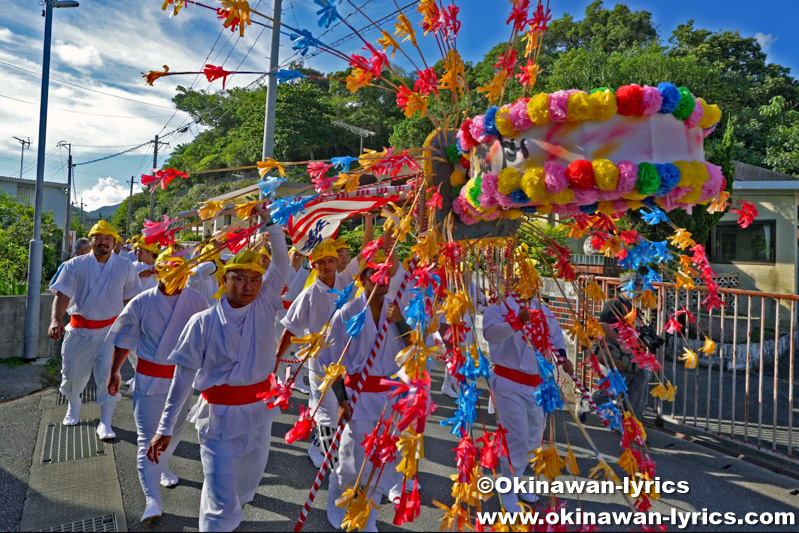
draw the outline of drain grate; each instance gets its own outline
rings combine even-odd
[[[97,398],[97,390],[95,385],[88,385],[80,395],[81,400],[85,403],[90,402],[96,402]],[[66,397],[59,391],[58,396],[56,401],[56,405],[67,405],[68,402]]]
[[[115,515],[112,514],[99,517],[61,525],[45,529],[37,530],[41,532],[117,532]]]
[[[61,424],[53,423],[47,425],[41,461],[42,464],[51,464],[106,455],[105,443],[98,438],[96,432],[98,420],[84,420],[73,426],[65,426]]]

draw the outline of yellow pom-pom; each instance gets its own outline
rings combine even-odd
[[[521,217],[524,213],[524,212],[519,209],[510,209],[503,212],[503,217],[507,219],[514,220],[515,220]]]
[[[701,162],[697,161],[691,161],[690,164],[694,178],[694,183],[692,184],[701,188],[709,178],[709,174],[706,165]]]
[[[693,186],[694,177],[693,176],[693,167],[686,161],[680,160],[673,163],[680,171],[680,180],[677,186],[684,187]]]
[[[506,169],[501,170],[498,176],[498,185],[497,185],[499,192],[505,195],[510,195],[515,190],[520,188],[522,176],[520,172],[516,169],[511,167],[504,168]]]
[[[455,169],[450,176],[450,183],[452,187],[457,187],[465,184],[467,180],[464,172],[459,169]]]
[[[613,216],[616,212],[612,201],[600,201],[598,204],[597,211],[608,216]]]
[[[564,189],[563,191],[555,195],[551,195],[551,203],[558,205],[564,205],[569,203],[573,201],[574,197],[574,192],[570,189]]]
[[[495,121],[497,129],[502,136],[512,136],[517,133],[510,119],[510,106],[502,106],[497,112],[495,116]]]
[[[645,206],[642,202],[636,199],[627,199],[626,203],[627,203],[628,208],[632,210],[636,210],[640,209]],[[625,197],[626,199],[626,194]]]
[[[692,190],[684,195],[677,200],[688,204],[693,204],[697,203],[700,199],[702,195],[702,190],[701,186],[692,186]]]
[[[593,108],[595,107],[596,103],[594,99],[590,98],[589,94],[581,91],[577,91],[569,95],[567,106],[567,122],[583,122],[591,119],[595,112]]]
[[[550,205],[540,205],[542,206],[537,206],[536,209],[537,213],[543,215],[547,215],[551,213],[552,211],[552,206]]]
[[[539,93],[530,98],[527,105],[527,113],[530,120],[536,125],[546,125],[549,121],[549,95],[545,93]]]
[[[617,114],[617,100],[614,92],[610,90],[606,90],[602,91],[596,91],[589,95],[595,105],[592,108],[593,114],[591,119],[595,121],[607,121]]]
[[[543,167],[531,167],[524,172],[521,183],[521,187],[525,194],[527,195],[531,202],[540,202],[546,192],[545,176]]]
[[[708,105],[702,97],[697,99],[703,108],[703,115],[698,126],[704,129],[709,128],[720,121],[722,113],[720,109],[716,104]]]
[[[618,185],[619,173],[618,168],[608,159],[597,159],[592,162],[597,188],[603,191],[615,191]]]

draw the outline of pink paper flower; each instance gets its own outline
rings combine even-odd
[[[569,183],[566,174],[566,167],[558,162],[551,161],[544,164],[546,191],[552,194],[558,194],[567,188]]]
[[[629,161],[620,161],[616,164],[619,170],[619,179],[617,187],[617,194],[622,195],[627,194],[635,190],[638,178],[638,166]]]
[[[662,106],[662,96],[656,87],[645,85],[643,89],[641,112],[642,117],[648,118],[653,116],[659,112]]]

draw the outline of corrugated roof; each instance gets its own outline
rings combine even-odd
[[[799,178],[768,169],[745,163],[737,161],[733,161],[734,167],[734,181],[767,181],[771,182],[778,181],[799,181]]]
[[[15,177],[5,176],[0,176],[0,181],[9,182],[28,185],[35,186],[36,180],[27,179],[23,179]],[[65,188],[67,187],[67,183],[63,183],[55,182],[43,181],[44,185]]]

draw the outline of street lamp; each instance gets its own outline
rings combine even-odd
[[[43,244],[41,237],[41,227],[43,196],[47,111],[49,87],[50,54],[52,26],[52,8],[79,7],[79,2],[72,0],[44,0],[45,7],[43,14],[45,18],[44,39],[38,140],[37,151],[37,170],[35,196],[34,229],[33,236],[29,246],[29,253],[27,299],[23,361],[34,361],[38,355],[38,340],[40,321],[41,272],[42,266]]]

